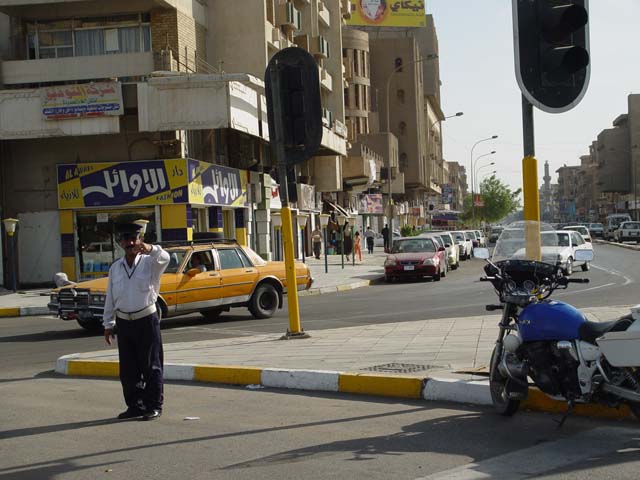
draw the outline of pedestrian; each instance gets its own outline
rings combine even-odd
[[[319,225],[316,225],[316,228],[312,232],[312,238],[313,252],[316,259],[320,259],[321,248],[323,236],[322,231]]]
[[[371,228],[370,224],[364,233],[364,238],[365,236],[368,252],[369,254],[373,254],[374,244],[375,238],[375,234]]]
[[[390,232],[388,226],[388,224],[385,224],[385,225],[381,232],[383,236],[384,248],[385,253],[389,253],[390,243]]]
[[[354,236],[354,251],[353,256],[354,254],[354,260],[357,254],[358,257],[359,262],[362,262],[361,238],[359,231],[357,231]]]
[[[343,243],[344,255],[346,256],[346,260],[349,261],[349,257],[352,253],[353,247],[353,240],[351,236],[351,232],[350,227],[348,221],[343,228]]]
[[[145,243],[140,239],[141,226],[134,224],[118,225],[119,243],[126,255],[116,261],[110,266],[103,319],[105,341],[111,346],[114,335],[114,324],[117,328],[120,378],[127,410],[118,415],[118,419],[128,419],[140,417],[144,420],[155,420],[161,416],[163,403],[163,349],[160,328],[159,314],[156,303],[160,287],[160,279],[170,260],[169,254],[159,246]]]

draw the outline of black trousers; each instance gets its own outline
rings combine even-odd
[[[370,254],[372,254],[374,249],[374,238],[372,237],[367,237],[366,241],[369,255]]]
[[[119,358],[120,376],[125,402],[128,407],[133,408],[138,406],[138,401],[141,400],[146,408],[161,410],[163,403],[163,348],[158,314],[154,313],[146,317],[132,321],[116,318]]]

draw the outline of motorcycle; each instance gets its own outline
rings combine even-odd
[[[521,401],[527,398],[530,378],[541,391],[554,399],[568,402],[568,411],[560,423],[564,422],[576,403],[597,403],[616,408],[626,403],[636,417],[640,419],[640,305],[633,308],[632,314],[610,322],[591,322],[576,308],[566,303],[550,299],[554,291],[568,288],[569,283],[589,283],[587,278],[569,278],[563,274],[558,253],[557,235],[550,226],[533,222],[519,222],[504,229],[498,240],[491,258],[488,249],[476,249],[475,256],[487,260],[481,281],[491,282],[501,303],[486,306],[487,311],[502,311],[498,336],[490,361],[490,391],[493,404],[498,413],[511,417],[518,409]],[[588,250],[576,250],[574,261],[592,261],[594,252]]]

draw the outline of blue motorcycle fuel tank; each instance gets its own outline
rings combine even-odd
[[[544,302],[531,304],[524,308],[519,316],[518,329],[524,342],[547,340],[573,340],[577,339],[580,326],[587,321],[584,315],[576,308],[566,303],[555,301]]]

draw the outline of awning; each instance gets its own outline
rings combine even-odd
[[[347,217],[351,217],[347,210],[346,210],[342,207],[329,201],[326,201],[336,212],[343,215]]]

